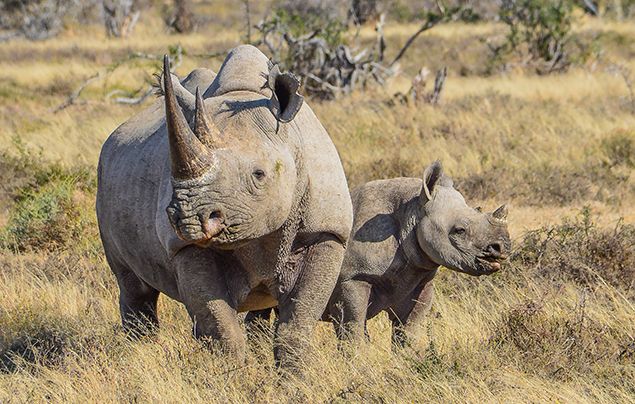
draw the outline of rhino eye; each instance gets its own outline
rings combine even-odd
[[[466,228],[461,226],[456,226],[452,229],[451,233],[455,235],[462,235],[466,234]]]
[[[264,171],[260,169],[256,169],[252,174],[256,179],[262,181],[265,177],[266,175]]]

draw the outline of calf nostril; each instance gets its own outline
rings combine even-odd
[[[500,256],[502,252],[502,247],[500,243],[496,242],[497,243],[492,243],[487,246],[486,251],[489,254],[493,256]]]
[[[209,219],[222,219],[222,215],[220,210],[216,210],[216,211],[211,212],[209,216]]]

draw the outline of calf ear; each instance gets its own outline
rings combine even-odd
[[[440,183],[443,176],[443,169],[440,161],[436,159],[436,161],[426,168],[423,175],[423,184],[420,196],[421,201],[422,205],[423,205],[432,199],[435,189]]]
[[[303,98],[297,91],[300,85],[299,81],[292,73],[281,73],[278,66],[274,65],[270,70],[268,78],[268,85],[272,92],[272,96],[269,105],[271,111],[278,121],[285,123],[292,121],[303,104]]]

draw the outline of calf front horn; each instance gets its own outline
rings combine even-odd
[[[177,101],[175,96],[170,74],[170,61],[168,55],[164,55],[164,60],[163,73],[164,81],[166,120],[169,140],[171,167],[171,173],[173,178],[181,180],[195,178],[201,176],[210,166],[212,162],[212,153],[198,138],[191,129]]]
[[[493,217],[497,220],[501,222],[506,223],[508,212],[508,210],[506,204],[503,204],[495,210],[492,214]]]

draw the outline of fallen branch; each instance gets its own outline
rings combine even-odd
[[[141,96],[137,97],[117,97],[113,99],[114,102],[122,104],[133,105],[137,105],[143,102],[152,95],[154,94],[156,89],[155,86],[149,86]],[[109,100],[117,94],[123,94],[126,92],[122,90],[114,90],[105,96],[106,100]]]
[[[56,113],[76,103],[76,101],[83,91],[89,84],[102,77],[102,73],[97,73],[84,81],[77,90],[70,95],[64,102],[57,107],[52,110],[53,113]]]
[[[78,103],[77,101],[84,89],[90,84],[95,81],[106,77],[111,74],[121,66],[131,61],[141,59],[161,61],[163,56],[139,52],[132,52],[124,58],[111,63],[107,66],[102,71],[95,74],[86,80],[61,104],[52,110],[53,114]],[[105,100],[110,100],[111,97],[113,102],[130,105],[136,105],[141,103],[151,96],[154,90],[154,86],[150,85],[139,97],[119,97],[113,98],[115,94],[127,94],[123,90],[117,89],[112,91],[105,96]],[[170,69],[172,73],[182,62],[183,51],[180,45],[171,50],[172,57],[171,58],[172,63]]]

